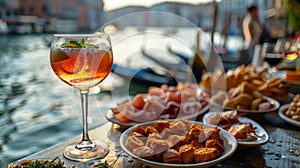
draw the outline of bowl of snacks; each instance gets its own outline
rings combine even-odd
[[[212,97],[212,105],[219,108],[224,107],[225,109],[234,110],[234,109],[238,111],[238,112],[255,113],[261,113],[272,112],[278,109],[280,105],[278,101],[270,97],[265,96],[260,92],[256,90],[255,89],[254,85],[253,85],[248,82],[243,82],[235,88],[231,88],[228,92],[220,91]]]
[[[289,104],[286,104],[280,107],[279,111],[278,112],[279,117],[285,121],[295,126],[300,127],[300,94],[298,94],[294,97],[293,101]]]
[[[213,73],[208,72],[203,75],[200,83],[201,87],[207,90],[216,90],[214,91],[223,90],[229,91],[232,89],[238,87],[241,83],[246,82],[252,85],[254,90],[259,92],[263,95],[274,99],[281,102],[286,102],[290,97],[290,84],[283,80],[283,78],[279,76],[274,77],[274,75],[268,71],[268,67],[263,66],[261,67],[257,67],[251,64],[247,65],[248,66],[242,65],[233,70],[229,70],[225,72],[224,69],[216,69]]]
[[[120,144],[123,150],[136,160],[151,167],[209,167],[223,161],[232,155],[235,151],[237,147],[237,141],[230,133],[221,128],[210,125],[206,125],[200,122],[195,122],[184,119],[182,120],[160,120],[143,123],[133,126],[128,129],[121,135]]]

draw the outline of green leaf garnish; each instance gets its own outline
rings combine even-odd
[[[61,47],[64,48],[84,48],[84,44],[85,42],[83,38],[82,40],[74,41],[70,41],[67,43],[62,44]]]
[[[68,42],[61,45],[59,46],[62,48],[98,48],[98,46],[93,44],[87,43],[86,43],[84,39],[80,39],[82,40],[76,40],[78,41],[73,40],[69,41]]]
[[[57,156],[55,159],[51,160],[33,160],[35,161],[26,162],[22,164],[17,164],[9,165],[8,168],[67,168],[67,166],[63,163],[65,162],[61,161]],[[75,168],[75,166],[74,166],[71,168]]]
[[[98,48],[98,46],[91,44],[86,44],[84,45],[88,48]]]
[[[65,48],[98,48],[98,46],[96,45],[91,44],[87,43],[86,44],[84,39],[80,39],[82,40],[78,40],[76,41],[72,40],[68,42],[61,45],[60,47]]]
[[[80,45],[83,46],[84,46],[85,42],[83,38],[80,42]]]

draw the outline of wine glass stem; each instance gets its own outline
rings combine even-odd
[[[93,142],[90,141],[88,133],[88,124],[87,120],[88,114],[88,95],[89,91],[87,90],[80,90],[81,100],[82,110],[83,128],[83,132],[82,139],[80,143],[75,146],[80,149],[85,148],[93,148],[95,146]]]

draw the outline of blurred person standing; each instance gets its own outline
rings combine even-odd
[[[244,48],[246,49],[247,59],[248,59],[247,62],[250,63],[251,63],[253,56],[255,45],[259,44],[260,42],[261,37],[263,29],[263,26],[259,18],[259,9],[257,5],[253,5],[247,8],[247,14],[243,21],[243,25],[242,25],[245,43],[244,44]]]

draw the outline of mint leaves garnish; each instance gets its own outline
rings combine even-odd
[[[62,44],[61,47],[64,48],[84,48],[84,44],[85,42],[83,38],[82,40],[74,41],[70,41],[67,43]]]
[[[92,44],[87,43],[86,44],[84,39],[83,39],[79,40],[76,41],[72,40],[68,42],[61,45],[60,47],[65,48],[98,48],[97,46]]]

